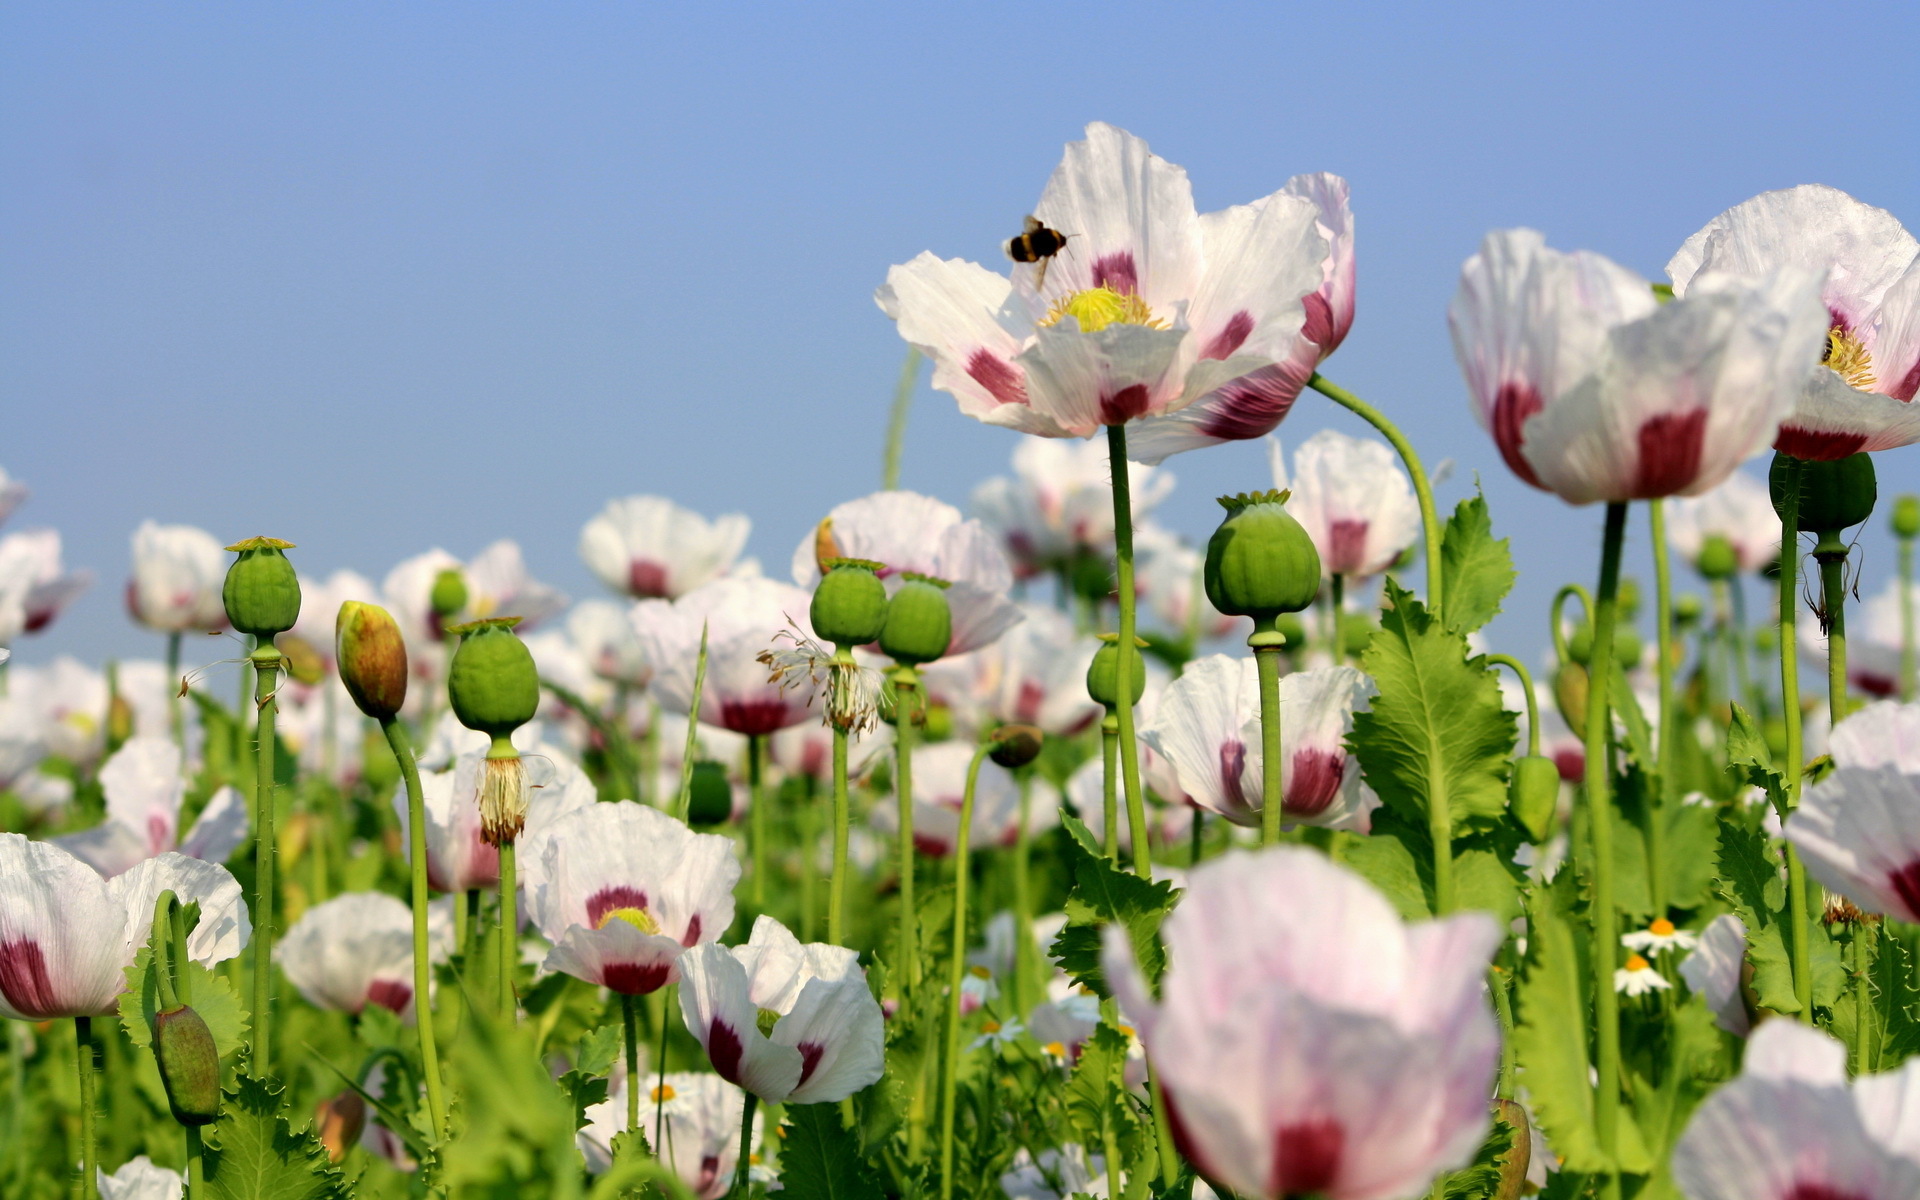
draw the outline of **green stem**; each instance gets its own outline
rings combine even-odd
[[[171,1011],[180,1007],[182,1002],[176,991],[175,978],[180,963],[173,957],[172,911],[177,905],[175,893],[170,889],[163,891],[156,899],[150,930],[153,952],[149,967],[156,982],[157,998],[161,1011]]]
[[[1103,759],[1103,848],[1106,856],[1117,864],[1119,860],[1119,847],[1118,838],[1119,822],[1118,719],[1115,711],[1110,710],[1100,724]]]
[[[1493,996],[1497,1016],[1502,1034],[1500,1063],[1495,1094],[1499,1099],[1512,1099],[1514,1092],[1514,1080],[1516,1065],[1516,1054],[1513,1043],[1514,1024],[1510,991],[1511,975],[1499,966],[1489,967],[1488,987]]]
[[[1643,834],[1645,841],[1650,900],[1656,918],[1665,918],[1668,912],[1666,856],[1666,811],[1677,773],[1675,681],[1671,572],[1663,500],[1656,498],[1648,501],[1651,546],[1654,563],[1658,701],[1659,705],[1656,756],[1655,786],[1643,807]]]
[[[1828,690],[1830,725],[1836,728],[1847,716],[1847,640],[1845,620],[1845,567],[1849,548],[1832,532],[1821,536],[1813,551],[1821,572],[1828,647]]]
[[[917,348],[910,348],[900,371],[888,422],[883,463],[882,489],[890,491],[897,489],[907,420],[917,381],[922,357]]]
[[[968,768],[956,840],[954,900],[942,1080],[941,1120],[941,1200],[951,1200],[953,1189],[955,1110],[960,1046],[961,1002],[965,965],[969,875],[970,835],[978,773],[991,745],[983,744],[975,750]]]
[[[1132,676],[1136,638],[1136,598],[1134,580],[1134,551],[1125,425],[1107,425],[1112,498],[1115,523],[1116,587],[1119,612],[1114,694],[1122,701],[1116,707],[1120,755],[1135,872],[1144,879],[1152,876],[1132,700]]]
[[[1581,584],[1569,583],[1561,587],[1556,593],[1550,605],[1549,620],[1551,636],[1557,663],[1563,666],[1572,660],[1565,631],[1562,613],[1565,601],[1576,597],[1581,599],[1586,616],[1590,621],[1593,616],[1595,605],[1592,595]]]
[[[1901,628],[1900,695],[1904,702],[1914,701],[1916,694],[1916,679],[1920,677],[1920,660],[1916,653],[1916,626],[1913,600],[1914,568],[1914,538],[1899,538],[1897,554],[1899,587],[1899,608]]]
[[[1377,410],[1350,392],[1333,384],[1316,372],[1309,379],[1307,385],[1368,422],[1390,442],[1399,454],[1410,476],[1421,512],[1424,533],[1427,576],[1427,609],[1438,619],[1443,609],[1442,533],[1428,477],[1414,448],[1396,426]]]
[[[1189,869],[1200,864],[1203,857],[1205,832],[1204,827],[1205,811],[1195,806],[1192,810],[1190,833],[1190,850]]]
[[[96,1094],[98,1062],[97,1045],[92,1032],[92,1017],[80,1016],[75,1018],[79,1088],[82,1186],[81,1193],[84,1200],[98,1200],[97,1102]]]
[[[517,894],[515,842],[508,838],[499,845],[500,870],[499,883],[500,909],[499,940],[499,1012],[502,1019],[510,1023],[517,1021],[517,998],[514,986],[515,969],[517,965]]]
[[[170,733],[177,749],[181,750],[183,765],[186,748],[184,716],[179,686],[182,634],[176,631],[168,634],[166,656],[168,717]]]
[[[1804,766],[1802,720],[1799,690],[1797,629],[1799,534],[1798,516],[1802,471],[1799,459],[1781,455],[1778,459],[1785,464],[1779,493],[1783,499],[1778,615],[1782,713],[1786,735],[1786,758],[1784,778],[1786,812],[1780,814],[1783,822],[1797,806]],[[1791,841],[1784,848],[1788,879],[1789,924],[1792,941],[1790,958],[1799,1020],[1810,1025],[1813,1021],[1810,952],[1811,920],[1807,908],[1807,885],[1804,868]]]
[[[697,738],[707,664],[708,648],[708,625],[704,621],[689,708],[678,792],[674,813],[683,823],[688,819],[692,778],[697,746]]]
[[[1868,1062],[1867,1041],[1868,1016],[1874,1011],[1870,994],[1869,977],[1871,958],[1868,952],[1868,943],[1876,931],[1871,918],[1858,917],[1851,925],[1851,946],[1852,988],[1855,1016],[1851,1033],[1851,1055],[1853,1072],[1856,1077],[1869,1073],[1872,1065]]]
[[[470,967],[477,952],[481,933],[481,893],[479,888],[468,888],[465,894],[465,923],[462,944],[463,961]]]
[[[657,1084],[650,1097],[656,1106],[656,1116],[653,1145],[657,1158],[663,1142],[665,1081],[667,1073],[668,1045],[668,1013],[674,1009],[674,1001],[677,985],[669,984],[657,994],[660,998],[655,1011],[656,1019],[655,1026],[657,1050]],[[672,1154],[670,1146],[666,1151],[667,1161],[671,1161]]]
[[[399,764],[407,796],[410,886],[410,904],[412,912],[413,980],[416,1023],[431,1122],[436,1138],[447,1138],[446,1113],[430,999],[429,894],[426,823],[423,792],[415,758],[405,726],[391,716],[381,721],[383,732]]]
[[[914,885],[915,861],[912,778],[911,772],[914,735],[913,720],[917,674],[910,666],[900,666],[891,673],[888,684],[894,691],[896,742],[895,780],[898,818],[897,852],[901,911],[897,953],[901,961],[902,997],[906,996],[919,982],[919,962],[917,944],[917,916]]]
[[[750,735],[748,741],[748,777],[750,794],[749,833],[751,868],[750,900],[756,915],[766,912],[768,859],[767,852],[768,829],[767,810],[769,803],[764,787],[765,736]]]
[[[1524,695],[1528,725],[1528,756],[1540,756],[1540,728],[1537,699],[1530,673],[1522,662],[1510,655],[1491,653],[1485,656],[1489,664],[1504,665],[1514,672],[1521,684]]]
[[[195,1125],[184,1126],[186,1165],[183,1200],[200,1200],[204,1193],[204,1145],[200,1126]]]
[[[744,1200],[748,1193],[753,1120],[758,1103],[758,1096],[749,1090],[744,1096],[743,1113],[740,1132],[739,1149],[734,1180],[728,1196],[734,1200]]]
[[[621,993],[621,1001],[626,1053],[627,1131],[633,1131],[639,1127],[639,1100],[641,1088],[641,1078],[638,1073],[638,1037],[634,995]]]
[[[275,686],[282,657],[270,639],[261,639],[250,657],[255,673],[255,701],[258,713],[255,742],[257,811],[255,902],[252,910],[254,963],[252,1030],[252,1069],[258,1078],[271,1078],[270,1038],[272,998],[271,981],[276,848],[275,821]]]
[[[610,719],[593,708],[585,698],[567,688],[543,677],[539,685],[578,715],[597,733],[605,746],[609,760],[609,775],[615,783],[615,799],[638,798],[638,770],[633,763],[629,742],[624,729],[624,707],[618,708],[616,718]]]
[[[1016,832],[1011,866],[1015,931],[1015,952],[1012,965],[1012,989],[1017,1009],[1021,1013],[1029,1012],[1038,1001],[1038,986],[1042,975],[1034,942],[1030,867],[1031,849],[1030,816],[1032,785],[1031,773],[1023,770],[1019,774],[1019,825]]]
[[[1256,618],[1256,631],[1248,638],[1255,655],[1258,680],[1262,736],[1262,781],[1261,846],[1278,844],[1284,801],[1284,761],[1279,693],[1279,661],[1285,637],[1274,626],[1274,618]]]
[[[1590,672],[1585,739],[1585,796],[1591,845],[1590,867],[1593,879],[1591,963],[1596,1024],[1597,1078],[1594,1122],[1603,1153],[1613,1162],[1618,1149],[1620,1054],[1618,997],[1612,981],[1620,950],[1614,887],[1613,802],[1610,792],[1609,747],[1611,731],[1610,684],[1615,672],[1601,668]],[[1598,596],[1592,612],[1593,633],[1590,663],[1612,663],[1619,573],[1627,514],[1625,502],[1610,502],[1607,507]],[[1621,1180],[1616,1170],[1606,1175],[1603,1195],[1613,1200],[1620,1196]]]
[[[801,779],[802,791],[797,819],[798,835],[801,851],[799,864],[802,942],[815,942],[818,898],[817,840],[817,778],[806,773]]]
[[[1344,600],[1344,576],[1338,572],[1330,576],[1329,594],[1330,598],[1330,609],[1329,622],[1331,642],[1330,647],[1330,659],[1335,666],[1344,662],[1344,646],[1342,638],[1342,624]]]
[[[831,877],[829,883],[828,916],[828,941],[835,945],[846,945],[845,902],[847,885],[850,806],[848,771],[848,732],[836,726],[833,730],[833,835]]]

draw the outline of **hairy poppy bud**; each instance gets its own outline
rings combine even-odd
[[[950,644],[952,627],[951,611],[945,592],[950,585],[945,581],[914,573],[907,573],[903,584],[889,602],[878,640],[881,651],[899,663],[916,666],[937,660],[945,655]]]
[[[988,756],[998,765],[1011,770],[1028,765],[1038,757],[1044,745],[1044,733],[1035,726],[1022,724],[1000,726],[990,736]]]
[[[156,1013],[153,1022],[153,1046],[159,1072],[175,1120],[185,1125],[205,1125],[217,1119],[221,1093],[219,1056],[214,1038],[204,1019],[192,1007],[185,1005]]]
[[[1739,560],[1737,550],[1729,539],[1723,534],[1708,534],[1703,541],[1697,558],[1696,567],[1703,577],[1714,581],[1730,579],[1737,575],[1739,570]]]
[[[1531,755],[1516,758],[1509,788],[1510,808],[1514,816],[1526,830],[1530,839],[1537,844],[1545,842],[1551,833],[1556,812],[1560,783],[1558,767],[1554,760],[1543,756]]]
[[[1904,539],[1912,539],[1920,535],[1920,496],[1908,494],[1896,498],[1893,507],[1891,519],[1891,528],[1897,538]]]
[[[1788,476],[1797,468],[1800,483],[1796,526],[1802,531],[1833,534],[1863,522],[1871,513],[1877,498],[1877,483],[1871,456],[1863,452],[1832,461],[1800,461],[1776,452],[1769,474],[1770,492],[1775,511],[1784,518]]]
[[[347,1089],[316,1104],[315,1117],[316,1132],[331,1161],[337,1163],[358,1143],[365,1126],[366,1114],[366,1102],[357,1091]]]
[[[1206,594],[1215,608],[1223,614],[1251,616],[1259,623],[1310,607],[1320,588],[1321,560],[1306,530],[1285,510],[1286,492],[1266,491],[1219,498],[1227,514],[1208,542],[1203,577]]]
[[[1086,683],[1089,696],[1111,712],[1120,705],[1117,676],[1119,657],[1118,636],[1113,634],[1102,634],[1101,639],[1102,644],[1095,653],[1087,671]],[[1145,692],[1145,662],[1139,648],[1146,644],[1137,638],[1136,645],[1132,650],[1129,671],[1129,705],[1137,704]]]
[[[1509,1126],[1512,1131],[1510,1149],[1499,1161],[1498,1181],[1488,1200],[1517,1200],[1526,1188],[1531,1160],[1532,1139],[1528,1117],[1523,1106],[1513,1100],[1495,1099],[1492,1103],[1493,1116],[1497,1122]]]
[[[724,767],[720,763],[711,761],[696,761],[692,769],[689,791],[688,824],[692,826],[709,827],[725,823],[731,818],[733,805],[733,792]]]
[[[410,667],[402,634],[393,617],[382,607],[358,601],[346,601],[340,607],[336,621],[336,659],[341,680],[358,707],[367,715],[383,722],[396,717],[405,702]]]
[[[468,588],[463,574],[456,568],[447,568],[439,572],[434,581],[430,594],[430,605],[434,614],[443,619],[457,615],[465,609],[469,598]]]
[[[1683,593],[1675,598],[1673,604],[1673,617],[1677,625],[1683,628],[1692,626],[1704,616],[1705,608],[1703,601],[1698,595],[1691,593]]]
[[[886,620],[888,601],[884,585],[876,573],[882,565],[868,560],[836,558],[829,561],[825,572],[813,595],[809,611],[810,622],[817,636],[838,646],[864,645],[877,639]]]
[[[296,572],[282,551],[293,548],[292,543],[272,538],[254,537],[226,548],[239,556],[229,567],[223,587],[223,602],[229,622],[238,632],[269,640],[293,627],[300,611],[301,593]]]
[[[508,735],[535,715],[539,701],[539,677],[532,655],[512,630],[520,617],[489,618],[448,629],[461,637],[450,668],[448,685],[451,708],[466,727],[497,737]]]
[[[1584,667],[1577,662],[1567,662],[1554,674],[1553,689],[1557,706],[1565,722],[1574,731],[1585,730],[1586,713],[1589,690],[1589,677]]]

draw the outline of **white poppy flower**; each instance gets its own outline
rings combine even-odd
[[[499,851],[482,838],[478,796],[485,745],[463,751],[441,770],[420,770],[426,828],[428,879],[433,890],[453,893],[496,886],[499,881]],[[528,886],[528,868],[536,871],[551,831],[562,818],[597,801],[597,788],[576,763],[556,748],[530,738],[524,745],[516,741],[529,773],[529,802],[526,823],[516,841],[522,886]],[[404,785],[398,785],[393,800],[403,838],[408,835],[409,808]]]
[[[1102,708],[1086,694],[1086,672],[1101,643],[1091,635],[1078,633],[1067,615],[1046,606],[1021,605],[1022,619],[992,644],[971,653],[940,659],[920,671],[928,698],[950,708],[957,728],[973,736],[1001,723],[1031,724],[1054,736],[1072,736],[1085,730],[1100,718]]]
[[[1781,525],[1772,505],[1768,485],[1746,473],[1735,471],[1717,486],[1697,496],[1675,498],[1667,506],[1668,542],[1690,563],[1698,567],[1702,550],[1709,536],[1723,537],[1734,550],[1739,572],[1749,574],[1759,571],[1778,557]]]
[[[48,627],[57,616],[93,582],[91,571],[68,572],[62,565],[61,536],[53,530],[34,530],[0,537],[0,647],[8,646],[20,635],[37,633]]]
[[[204,530],[184,525],[160,525],[149,519],[138,528],[132,538],[132,576],[127,586],[126,600],[129,611],[136,622],[159,632],[214,631],[227,627],[222,591],[229,560],[222,543]]]
[[[723,578],[697,588],[674,601],[644,600],[635,605],[630,615],[637,636],[657,672],[651,690],[665,710],[684,713],[690,705],[703,626],[707,637],[707,667],[699,716],[702,722],[745,735],[767,735],[792,725],[821,719],[813,704],[816,689],[808,682],[786,685],[769,679],[768,669],[757,656],[784,646],[775,640],[789,627],[811,638],[808,614],[812,594],[792,585],[757,576]]]
[[[989,478],[977,487],[970,498],[974,515],[996,534],[1012,563],[1016,576],[1022,579],[1065,568],[1077,558],[1088,555],[1104,562],[1112,557],[1115,541],[1110,468],[1105,448],[1097,442],[1077,443],[1037,437],[1022,437],[1011,456],[1013,475]],[[1175,481],[1167,469],[1128,463],[1129,490],[1137,544],[1143,531],[1138,523],[1172,491]]]
[[[739,1088],[710,1073],[672,1072],[661,1083],[654,1076],[642,1080],[641,1128],[651,1142],[657,1122],[663,1129],[657,1153],[699,1200],[720,1200],[731,1187],[737,1162],[745,1094]],[[587,1125],[577,1133],[577,1142],[592,1173],[603,1173],[611,1164],[613,1139],[626,1129],[628,1080],[623,1075],[610,1090],[605,1101],[586,1108]],[[757,1145],[763,1133],[764,1116],[756,1111],[752,1142]]]
[[[1864,911],[1888,915],[1904,921],[1920,921],[1920,775],[1905,774],[1898,765],[1842,766],[1807,790],[1800,805],[1784,824],[1784,837],[1798,849],[1808,873],[1829,890],[1845,897]]]
[[[1698,947],[1679,966],[1680,975],[1693,992],[1703,996],[1714,1013],[1716,1025],[1736,1036],[1745,1037],[1752,1027],[1752,1017],[1747,1008],[1741,985],[1747,947],[1745,924],[1734,914],[1723,914],[1713,920],[1701,934]]]
[[[247,839],[250,829],[246,805],[234,787],[222,787],[208,800],[192,828],[182,835],[178,824],[186,789],[180,752],[169,738],[140,736],[129,739],[101,768],[99,778],[106,797],[106,818],[99,826],[53,839],[63,848],[110,879],[122,874],[142,861],[173,850],[192,858],[223,864]]]
[[[102,1168],[98,1168],[98,1190],[100,1200],[181,1200],[184,1188],[184,1178],[176,1171],[155,1165],[146,1155],[139,1155],[124,1164],[110,1175]]]
[[[638,495],[612,501],[582,529],[578,552],[591,570],[613,591],[637,599],[675,599],[730,572],[743,549],[752,527],[746,515],[730,514],[711,520],[657,496]]]
[[[1292,490],[1287,509],[1306,529],[1320,555],[1324,572],[1362,579],[1385,572],[1420,535],[1420,516],[1411,484],[1389,445],[1373,439],[1352,437],[1330,429],[1315,434],[1295,450],[1292,476],[1288,475],[1279,441],[1270,441],[1270,461],[1275,488]]]
[[[373,1003],[411,1020],[417,998],[414,993],[412,911],[407,903],[383,893],[359,892],[344,894],[307,909],[287,931],[275,949],[275,957],[286,977],[308,1002],[320,1008],[357,1014]],[[443,962],[452,951],[452,920],[449,905],[442,900],[429,909],[429,959]]]
[[[958,842],[966,776],[975,748],[963,741],[946,741],[916,748],[913,758],[913,841],[920,853],[939,858],[952,854]],[[975,800],[969,845],[974,848],[1013,845],[1019,832],[1020,803],[1019,788],[1011,772],[988,759],[981,762],[975,789]],[[1031,831],[1046,829],[1057,821],[1058,798],[1049,785],[1035,779],[1030,785],[1029,818]],[[898,831],[898,808],[894,803],[880,803],[873,808],[868,819],[876,829],[890,835]]]

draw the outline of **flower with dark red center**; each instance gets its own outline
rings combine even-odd
[[[0,647],[9,646],[18,635],[40,633],[93,582],[91,571],[66,571],[61,562],[61,536],[54,530],[33,530],[0,537]]]
[[[999,537],[1020,578],[1065,568],[1082,555],[1106,562],[1113,556],[1115,532],[1110,489],[1111,474],[1105,447],[1097,442],[1078,443],[1038,437],[1022,437],[1011,456],[1012,475],[989,478],[975,489],[970,500],[973,514]],[[1142,532],[1137,523],[1169,494],[1176,482],[1167,470],[1130,462],[1128,476],[1137,540]]]
[[[200,903],[201,919],[188,940],[188,956],[206,967],[236,956],[248,943],[252,928],[238,882],[222,867],[170,852],[149,858],[110,880],[58,846],[0,832],[0,1015],[32,1021],[111,1013],[126,984],[123,972],[149,937],[155,900],[170,888],[183,903]]]
[[[1410,482],[1389,446],[1377,440],[1352,437],[1330,429],[1315,434],[1295,450],[1291,481],[1286,471],[1278,442],[1270,443],[1275,488],[1292,490],[1287,511],[1306,528],[1320,554],[1323,572],[1359,579],[1374,576],[1388,569],[1420,535],[1419,513]]]
[[[811,600],[810,591],[758,576],[722,578],[695,589],[675,601],[647,600],[636,604],[629,615],[646,657],[657,669],[651,691],[665,710],[684,713],[690,705],[704,627],[707,645],[707,665],[699,715],[701,722],[744,735],[768,735],[792,725],[819,720],[820,712],[813,704],[818,690],[810,680],[773,681],[758,655],[787,647],[775,638],[790,628],[808,639],[813,636],[807,617]]]
[[[954,395],[963,412],[977,420],[1047,437],[1083,437],[1104,425],[1136,423],[1138,459],[1152,463],[1180,450],[1265,434],[1285,415],[1317,363],[1341,340],[1352,320],[1352,230],[1344,181],[1332,176],[1302,176],[1262,200],[1214,213],[1198,214],[1185,170],[1151,154],[1142,139],[1099,122],[1067,150],[1034,210],[1034,217],[1069,236],[1068,249],[1048,260],[1044,278],[1034,265],[1014,265],[1011,278],[964,260],[942,260],[929,253],[891,269],[876,299],[908,340],[934,361],[933,385]]]
[[[381,892],[349,892],[307,909],[282,938],[274,953],[283,973],[307,1001],[321,1008],[356,1014],[375,1004],[411,1020],[414,1014],[412,919],[408,904]],[[429,958],[442,962],[452,950],[451,909],[442,901],[429,911]]]
[[[192,828],[182,836],[178,822],[187,787],[180,751],[169,738],[145,735],[128,739],[100,769],[99,780],[106,797],[106,818],[99,825],[55,839],[62,847],[111,879],[145,859],[174,850],[192,858],[223,864],[247,838],[249,823],[245,804],[233,786],[222,787],[209,798]]]
[[[714,940],[731,924],[734,914],[733,888],[742,873],[732,840],[722,836],[696,833],[666,814],[630,801],[588,804],[553,823],[538,853],[522,859],[522,877],[532,921],[553,944],[544,966],[627,995],[647,994],[680,979],[679,962],[687,949]]]
[[[1904,921],[1920,921],[1920,775],[1906,773],[1897,765],[1885,764],[1869,767],[1841,766],[1805,792],[1801,805],[1784,824],[1784,837],[1798,848],[1808,871],[1826,888],[1850,900],[1863,911],[1889,915]]]
[[[1829,1035],[1788,1018],[1761,1022],[1745,1046],[1741,1075],[1709,1095],[1696,1109],[1673,1151],[1672,1177],[1687,1200],[1907,1200],[1920,1194],[1920,1060],[1909,1060],[1901,1071],[1857,1077],[1849,1086],[1846,1047]]]
[[[1050,606],[1021,604],[1022,619],[992,644],[971,653],[948,657],[927,665],[920,673],[929,699],[950,709],[957,729],[976,737],[999,723],[1033,724],[1052,736],[1069,736],[1082,732],[1098,720],[1101,710],[1086,693],[1085,672],[1100,643],[1093,636],[1076,632],[1070,617]]]
[[[922,854],[943,858],[955,852],[960,834],[959,819],[974,746],[965,741],[950,740],[916,748],[913,761],[913,830],[915,845]],[[1020,789],[1011,772],[988,759],[980,764],[969,844],[974,848],[1013,844],[1017,837],[1020,817]],[[1029,803],[1030,832],[1038,832],[1056,823],[1057,799],[1051,785],[1035,780]],[[897,805],[874,805],[869,818],[875,828],[891,837],[898,829]]]
[[[589,567],[611,590],[635,599],[674,599],[731,571],[752,529],[749,519],[741,514],[730,514],[711,520],[659,496],[637,495],[614,500],[586,524],[581,533],[578,552]]]
[[[1448,314],[1453,340],[1475,412],[1510,468],[1524,480],[1577,504],[1699,494],[1718,485],[1743,461],[1767,446],[1818,364],[1818,349],[1826,324],[1817,273],[1787,265],[1751,276],[1703,272],[1685,298],[1661,305],[1644,278],[1594,253],[1552,251],[1535,230],[1494,231],[1466,264]]]
[[[1487,1100],[1499,1058],[1499,1034],[1482,979],[1503,932],[1490,914],[1468,913],[1407,926],[1372,884],[1313,850],[1282,845],[1256,853],[1235,852],[1194,869],[1183,898],[1161,928],[1170,962],[1156,1002],[1121,928],[1108,927],[1103,965],[1156,1070],[1183,1153],[1203,1176],[1246,1197],[1320,1196],[1328,1200],[1389,1200],[1423,1193],[1434,1178],[1471,1160],[1488,1127]]]
[[[671,1072],[662,1081],[642,1070],[639,1126],[650,1133],[658,1126],[663,1130],[658,1158],[672,1169],[698,1200],[720,1200],[731,1187],[739,1149],[744,1093],[737,1087],[708,1072]],[[611,1165],[613,1140],[627,1128],[626,1089],[632,1085],[622,1072],[609,1089],[606,1100],[585,1109],[587,1123],[575,1137],[590,1171],[603,1174]],[[756,1112],[754,1143],[758,1145],[764,1115]]]
[[[884,1068],[884,1019],[853,950],[825,944],[801,944],[778,920],[759,916],[745,946],[703,945],[682,957],[681,1009],[688,1030],[700,1041],[717,1073],[769,1103],[809,1104],[841,1100],[879,1080]]]

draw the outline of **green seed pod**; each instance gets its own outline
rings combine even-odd
[[[871,643],[879,637],[886,618],[888,603],[885,587],[876,574],[882,564],[866,560],[837,558],[831,560],[812,598],[809,611],[810,622],[816,635],[837,646],[849,647]]]
[[[1859,453],[1833,461],[1799,461],[1800,493],[1796,524],[1802,532],[1835,533],[1863,522],[1870,515],[1877,498],[1876,476],[1870,454]],[[1770,469],[1770,492],[1775,510],[1784,519],[1787,477],[1795,465],[1795,460],[1777,452]]]
[[[469,728],[502,738],[535,716],[539,700],[539,675],[530,651],[511,630],[520,617],[504,617],[476,621],[447,630],[462,637],[450,668],[448,685],[451,706],[458,719]]]
[[[1683,628],[1690,627],[1700,621],[1705,611],[1704,603],[1698,595],[1691,593],[1683,593],[1675,598],[1673,604],[1673,616],[1677,625]]]
[[[1119,659],[1118,636],[1113,634],[1102,634],[1102,644],[1094,655],[1087,672],[1087,687],[1089,696],[1111,712],[1119,706],[1117,671]],[[1145,681],[1145,662],[1139,648],[1144,642],[1136,638],[1136,646],[1132,651],[1129,679],[1130,705],[1138,704],[1144,693]]]
[[[1208,542],[1203,577],[1206,594],[1215,608],[1223,614],[1252,616],[1257,622],[1270,621],[1282,614],[1302,611],[1311,605],[1320,589],[1321,561],[1308,533],[1283,507],[1289,493],[1269,491],[1223,497],[1218,501],[1228,513]]]
[[[1895,498],[1891,519],[1891,528],[1897,538],[1904,539],[1912,539],[1920,536],[1920,496],[1906,494]]]
[[[939,703],[928,703],[923,700],[916,724],[920,726],[924,740],[931,742],[943,741],[953,736],[953,716],[951,708],[947,705]]]
[[[947,582],[915,573],[905,573],[905,582],[888,603],[885,619],[877,640],[882,651],[897,662],[915,666],[934,661],[945,655],[951,640],[952,623],[950,607],[946,597]]]
[[[1515,817],[1526,830],[1531,841],[1537,844],[1547,841],[1552,831],[1559,793],[1560,779],[1556,762],[1543,756],[1530,755],[1516,758],[1509,788],[1510,809]]]
[[[468,603],[469,591],[462,572],[454,568],[447,568],[439,572],[434,581],[430,595],[430,605],[433,612],[443,620],[461,613]]]
[[[1640,593],[1637,581],[1633,576],[1623,576],[1618,583],[1616,599],[1618,617],[1620,621],[1631,621],[1638,615],[1640,604]]]
[[[1570,662],[1565,664],[1554,674],[1553,687],[1557,707],[1569,727],[1577,733],[1584,732],[1589,688],[1589,680],[1585,668],[1577,662]]]
[[[1375,631],[1379,628],[1379,621],[1373,616],[1348,613],[1343,616],[1341,623],[1341,636],[1343,652],[1349,656],[1359,656],[1365,652]]]
[[[221,1094],[219,1057],[212,1033],[204,1020],[191,1006],[183,1006],[155,1014],[153,1025],[153,1046],[160,1075],[175,1119],[183,1125],[206,1125],[217,1118]]]
[[[1044,733],[1033,725],[1005,725],[994,731],[991,737],[991,747],[988,753],[992,761],[1003,768],[1014,769],[1028,765],[1038,757],[1044,745]]]
[[[1613,658],[1622,670],[1628,670],[1638,664],[1643,654],[1644,645],[1637,631],[1623,624],[1616,624],[1614,631],[1613,648]],[[1584,666],[1589,663],[1592,649],[1592,629],[1590,623],[1582,622],[1575,630],[1568,644],[1569,659]]]
[[[357,601],[345,601],[339,609],[336,621],[336,661],[341,680],[358,707],[367,715],[381,721],[391,720],[403,708],[410,670],[404,639],[394,618],[382,607]]]
[[[1730,579],[1737,575],[1740,567],[1737,550],[1729,539],[1720,534],[1708,534],[1703,541],[1695,568],[1707,579],[1716,581]]]
[[[293,627],[300,611],[301,595],[297,574],[283,552],[294,544],[274,538],[254,537],[226,548],[238,555],[224,579],[223,600],[229,622],[238,632],[269,640]]]
[[[725,823],[731,818],[733,804],[732,787],[720,762],[698,761],[693,764],[689,791],[688,824],[697,827],[709,827]]]

